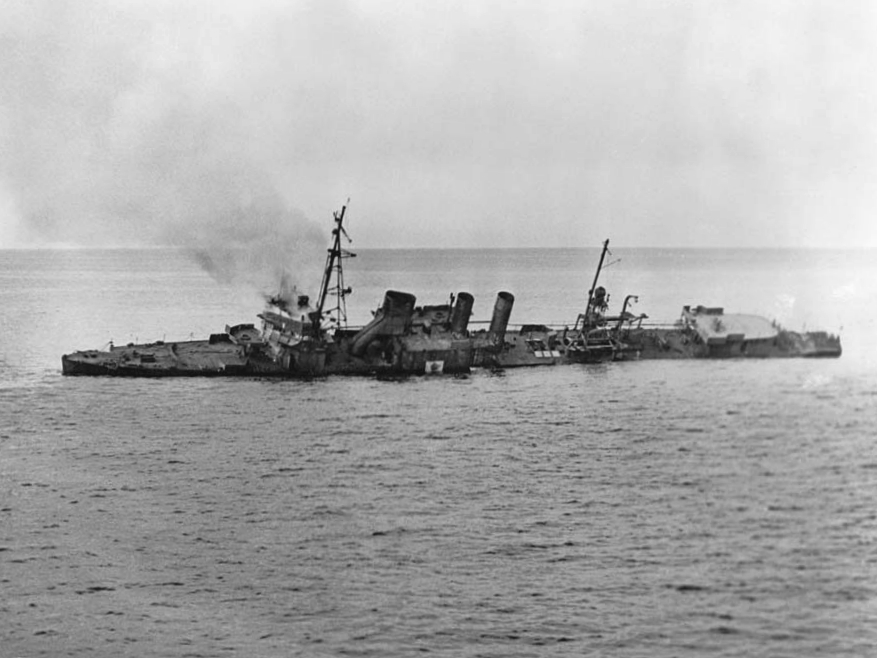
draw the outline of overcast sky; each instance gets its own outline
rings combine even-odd
[[[0,246],[38,244],[179,244],[265,240],[280,246],[326,242],[332,212],[351,196],[350,226],[359,247],[597,246],[607,236],[618,246],[877,247],[877,3],[866,0],[740,0],[697,2],[578,0],[574,2],[392,1],[2,0],[0,21]]]

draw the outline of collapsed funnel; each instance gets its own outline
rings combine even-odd
[[[379,336],[394,336],[404,334],[410,324],[416,297],[409,293],[390,290],[385,293],[383,305],[376,314],[373,320],[355,335],[351,343],[350,352],[356,356],[362,355],[369,343]]]

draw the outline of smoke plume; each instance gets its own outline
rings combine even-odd
[[[328,228],[322,229],[289,204],[296,191],[278,180],[278,167],[261,151],[278,124],[266,120],[273,108],[258,80],[240,79],[241,66],[229,66],[228,55],[237,53],[248,16],[217,4],[193,3],[179,9],[168,3],[123,3],[94,1],[20,2],[14,0],[2,9],[0,76],[5,80],[0,130],[5,148],[0,171],[6,193],[13,197],[21,243],[96,246],[173,245],[191,250],[205,269],[219,279],[250,284],[265,290],[275,289],[283,277],[311,276],[328,238]]]
[[[651,246],[877,246],[872,210],[877,206],[876,41],[877,10],[870,0],[717,0],[713,3],[588,0],[520,3],[468,0],[421,3],[374,0],[3,0],[0,14],[0,240],[39,244],[173,244],[200,249],[216,267],[243,262],[223,251],[235,245],[266,256],[270,246],[321,254],[326,231],[308,231],[304,214],[324,223],[344,198],[355,198],[358,246],[537,246],[594,245],[610,234],[615,244]]]

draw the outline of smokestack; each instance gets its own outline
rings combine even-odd
[[[403,335],[410,325],[411,318],[416,300],[414,295],[398,291],[388,290],[385,294],[383,305],[372,321],[353,337],[350,349],[351,355],[360,356],[364,353],[367,346],[375,339],[382,336],[390,336]]]
[[[470,293],[464,292],[460,292],[457,297],[456,302],[451,315],[451,331],[457,334],[462,334],[466,332],[474,303],[474,298]]]
[[[504,291],[498,293],[489,330],[490,334],[492,334],[497,344],[501,343],[504,339],[514,301],[514,294]]]

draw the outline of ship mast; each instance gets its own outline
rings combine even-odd
[[[606,239],[603,244],[603,247],[595,275],[592,286],[588,294],[588,299],[585,314],[585,323],[587,324],[591,316],[591,312],[593,303],[594,295],[597,285],[600,273],[604,262],[605,256],[608,251],[609,239]]]
[[[340,212],[333,213],[336,225],[332,230],[333,240],[333,246],[329,249],[319,294],[318,303],[314,316],[313,324],[315,335],[319,337],[327,298],[330,293],[335,296],[334,307],[325,311],[325,316],[338,327],[347,327],[346,296],[352,292],[352,288],[344,286],[343,267],[343,260],[357,255],[341,247],[341,234],[351,242],[343,226],[344,217],[347,205],[343,205]]]

